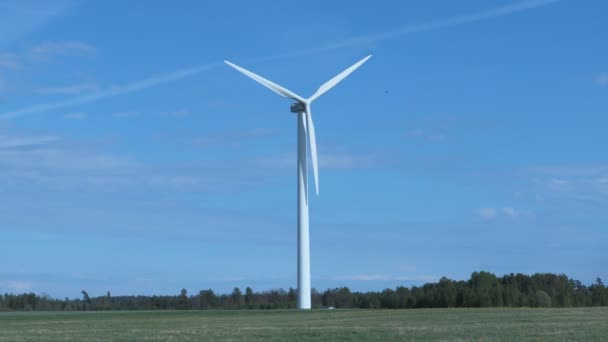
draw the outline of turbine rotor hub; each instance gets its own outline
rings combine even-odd
[[[298,113],[305,112],[305,106],[303,103],[299,102],[294,102],[290,107],[290,111],[293,113]]]

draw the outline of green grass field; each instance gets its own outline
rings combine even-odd
[[[172,311],[122,312],[82,312],[0,313],[0,341],[46,341],[50,340],[99,341],[115,340],[124,341],[138,340],[209,341],[221,340],[244,341],[296,341],[300,340],[323,341],[368,340],[372,341],[418,340],[449,341],[608,341],[608,308],[534,309],[430,309],[408,310],[315,310],[304,312],[293,310],[283,311]]]

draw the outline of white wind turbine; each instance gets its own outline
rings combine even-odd
[[[291,112],[298,114],[298,160],[297,164],[298,182],[298,280],[298,294],[297,305],[298,309],[311,309],[311,301],[309,226],[308,193],[307,158],[307,146],[306,135],[308,134],[316,193],[318,195],[319,191],[318,168],[318,161],[314,126],[311,113],[311,103],[340,82],[369,59],[371,54],[353,65],[322,85],[312,96],[306,99],[285,88],[228,61],[225,63],[280,95],[297,101],[290,106]]]

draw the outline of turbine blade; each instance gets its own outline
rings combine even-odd
[[[307,120],[307,128],[308,136],[310,144],[311,156],[315,186],[317,197],[319,194],[319,182],[318,167],[318,163],[316,143],[316,139],[313,121],[310,106],[306,106],[306,112],[305,112]]]
[[[260,76],[226,60],[224,62],[230,66],[261,84],[280,95],[286,97],[291,98],[297,101],[301,102],[305,102],[305,99],[289,90],[279,85]]]
[[[368,56],[364,58],[334,77],[319,87],[315,94],[311,96],[308,100],[309,103],[313,101],[332,88],[345,78],[369,59],[372,55],[368,55]]]

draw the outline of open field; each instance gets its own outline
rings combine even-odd
[[[164,340],[187,341],[212,340],[285,341],[303,340],[320,341],[358,340],[385,341],[389,340],[498,341],[544,340],[557,341],[608,341],[608,308],[599,308],[543,309],[431,309],[405,310],[315,310],[304,312],[294,310],[256,311],[165,311],[103,312],[58,312],[0,313],[0,341],[72,340],[76,341],[129,340]]]

